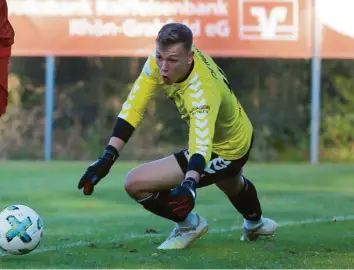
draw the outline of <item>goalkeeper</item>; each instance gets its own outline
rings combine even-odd
[[[193,34],[185,24],[169,23],[161,28],[156,39],[156,50],[147,60],[117,118],[112,135],[102,156],[89,167],[81,178],[78,187],[86,195],[91,195],[96,184],[109,173],[111,167],[117,159],[134,131],[142,120],[149,101],[157,91],[163,91],[167,97],[174,101],[182,117],[189,125],[189,137],[188,148],[167,157],[141,165],[129,172],[126,177],[125,188],[128,194],[147,210],[164,218],[175,222],[176,226],[170,235],[158,248],[163,249],[184,249],[208,230],[207,220],[193,210],[197,196],[197,189],[214,184],[223,191],[234,207],[244,218],[244,230],[241,240],[254,241],[260,236],[274,235],[277,225],[273,220],[263,217],[261,207],[255,186],[241,172],[248,159],[253,142],[253,127],[243,108],[230,88],[226,76],[211,58],[193,45]]]

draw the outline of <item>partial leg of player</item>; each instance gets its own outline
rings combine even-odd
[[[0,116],[4,114],[5,114],[7,106],[8,98],[8,86],[9,62],[11,51],[11,47],[1,47],[0,45]]]
[[[244,232],[241,238],[242,241],[255,241],[261,236],[273,236],[277,227],[277,223],[269,218],[264,218],[262,214],[262,209],[258,197],[256,189],[250,180],[242,176],[242,169],[237,177],[224,180],[216,183],[216,184],[226,195],[235,208],[243,215],[244,219]]]

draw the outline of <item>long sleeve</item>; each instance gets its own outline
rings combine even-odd
[[[135,128],[140,124],[144,116],[145,111],[148,104],[151,99],[154,95],[157,89],[158,85],[156,78],[156,71],[154,68],[154,64],[151,55],[147,60],[142,71],[139,76],[134,83],[129,95],[127,99],[124,103],[118,117],[126,121]]]

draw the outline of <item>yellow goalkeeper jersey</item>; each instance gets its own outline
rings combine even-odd
[[[185,120],[189,126],[189,140],[188,145],[189,157],[196,153],[200,154],[205,157],[206,166],[210,160],[212,151],[226,160],[233,160],[238,159],[245,155],[250,147],[253,129],[249,119],[238,100],[229,87],[227,79],[222,71],[216,64],[211,57],[202,52],[197,48],[193,46],[194,54],[194,67],[187,79],[180,83],[175,83],[171,85],[164,84],[154,55],[149,56],[139,76],[134,83],[133,87],[118,116],[126,121],[136,128],[142,120],[144,113],[149,101],[157,91],[163,91],[167,97],[174,101],[178,110],[181,114],[181,118]]]

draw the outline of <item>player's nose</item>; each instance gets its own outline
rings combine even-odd
[[[161,67],[161,71],[166,75],[169,69],[169,67],[167,61],[163,61]]]

